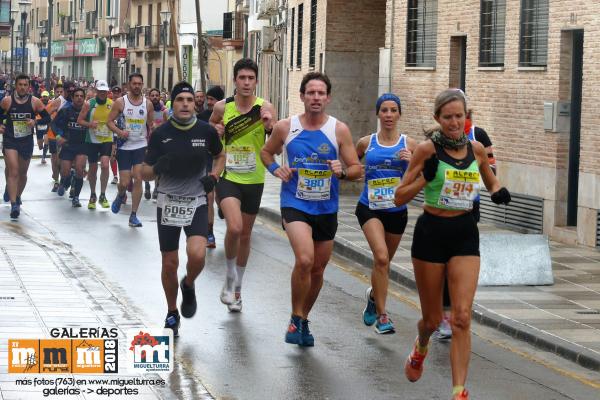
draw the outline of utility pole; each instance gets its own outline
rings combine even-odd
[[[202,25],[200,7],[200,0],[196,0],[196,13],[197,27],[198,49],[198,60],[200,72],[201,90],[206,93],[205,65],[204,55],[205,53],[204,42],[202,34]]]

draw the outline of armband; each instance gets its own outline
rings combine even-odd
[[[268,166],[267,170],[273,175],[274,175],[275,170],[276,170],[281,167],[280,166],[277,162],[274,162]]]

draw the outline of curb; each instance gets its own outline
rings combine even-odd
[[[590,353],[587,349],[558,337],[549,334],[498,314],[474,302],[472,312],[472,319],[482,325],[490,327],[510,336],[515,339],[523,341],[541,350],[553,353],[590,370],[600,371],[600,357]],[[373,259],[370,252],[365,253],[362,249],[355,248],[347,239],[335,238],[333,251],[337,254],[361,264],[368,269],[372,269]],[[412,272],[394,262],[390,269],[389,276],[392,281],[416,291],[416,284]],[[281,219],[280,213],[272,209],[261,207],[259,215],[269,221],[275,223],[279,226]]]

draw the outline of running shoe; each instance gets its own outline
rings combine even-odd
[[[215,234],[209,233],[207,237],[207,248],[216,248],[216,243],[214,235]]]
[[[46,164],[47,163],[45,159],[46,158],[42,158],[41,160],[41,164]]]
[[[302,343],[299,345],[306,347],[313,347],[314,345],[314,338],[310,331],[309,326],[309,322],[307,319],[303,319],[301,323],[301,328]]]
[[[152,193],[152,198],[153,200],[157,200],[158,194],[158,192],[157,187],[155,187]]]
[[[464,388],[461,392],[453,396],[452,400],[469,400],[469,394],[467,390],[465,389]]]
[[[363,312],[363,322],[368,326],[372,326],[377,320],[376,305],[371,295],[373,290],[370,286],[366,291],[367,304]]]
[[[129,226],[132,227],[142,227],[142,224],[137,217],[136,214],[131,214],[129,218]],[[183,309],[182,312],[183,314]]]
[[[185,277],[180,281],[180,286],[182,293],[181,314],[184,318],[189,318],[193,317],[196,312],[197,306],[195,291],[195,287],[187,287],[184,282],[185,281]]]
[[[111,206],[105,195],[101,194],[99,198],[99,202],[103,209],[104,208],[108,208]]]
[[[59,184],[59,186],[57,188],[57,195],[60,196],[64,196],[65,192],[65,188],[64,186]]]
[[[233,280],[229,278],[226,277],[226,280],[224,284],[220,295],[220,299],[223,304],[228,305],[232,305],[235,300],[233,290],[231,289],[233,286]]]
[[[96,208],[96,203],[97,199],[95,194],[92,194],[90,197],[88,204],[88,209],[93,210],[97,209]]]
[[[72,207],[77,208],[82,206],[80,202],[78,197],[77,196],[73,196],[72,201]]]
[[[145,186],[144,197],[146,200],[150,200],[152,196],[151,187],[150,189],[150,184],[149,182],[145,182]]]
[[[119,213],[121,206],[121,205],[125,203],[124,200],[125,195],[121,196],[118,193],[115,199],[112,203],[111,207],[111,211],[116,214]]]
[[[59,188],[59,184],[58,182],[54,182],[53,187],[51,190],[51,192],[57,192],[58,188]]]
[[[375,325],[375,329],[377,333],[382,334],[391,334],[395,333],[395,329],[393,323],[386,314],[381,314],[377,319],[377,321]]]
[[[298,317],[292,317],[290,320],[287,331],[285,337],[285,342],[292,344],[302,345],[302,334],[301,319]]]
[[[438,328],[436,332],[438,334],[436,335],[438,340],[450,340],[452,337],[452,331],[450,323],[448,318],[444,317]]]
[[[408,357],[405,364],[405,375],[409,381],[414,382],[419,380],[423,372],[423,365],[427,352],[424,354],[419,353],[417,349],[417,345],[418,337],[416,338],[413,349],[411,353]]]
[[[10,218],[13,219],[18,219],[18,218],[20,214],[20,205],[16,203],[13,203],[11,206]]]
[[[112,182],[110,183],[115,185],[118,184],[118,177],[116,176],[114,176]]]
[[[10,200],[8,192],[8,188],[6,186],[5,188],[5,192],[4,190],[3,198],[4,202],[9,202]]]
[[[232,304],[227,305],[229,311],[232,312],[241,312],[242,310],[242,302],[241,293],[237,292],[236,292],[234,296],[234,300]]]
[[[165,322],[164,328],[171,329],[173,330],[173,333],[174,337],[178,337],[178,330],[180,326],[180,316],[178,311],[174,311],[176,312],[169,312],[166,317]]]

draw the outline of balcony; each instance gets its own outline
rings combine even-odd
[[[162,25],[153,25],[151,26],[143,26],[144,46],[146,48],[154,48],[163,47]],[[174,45],[172,35],[168,35],[166,46],[170,47]]]

